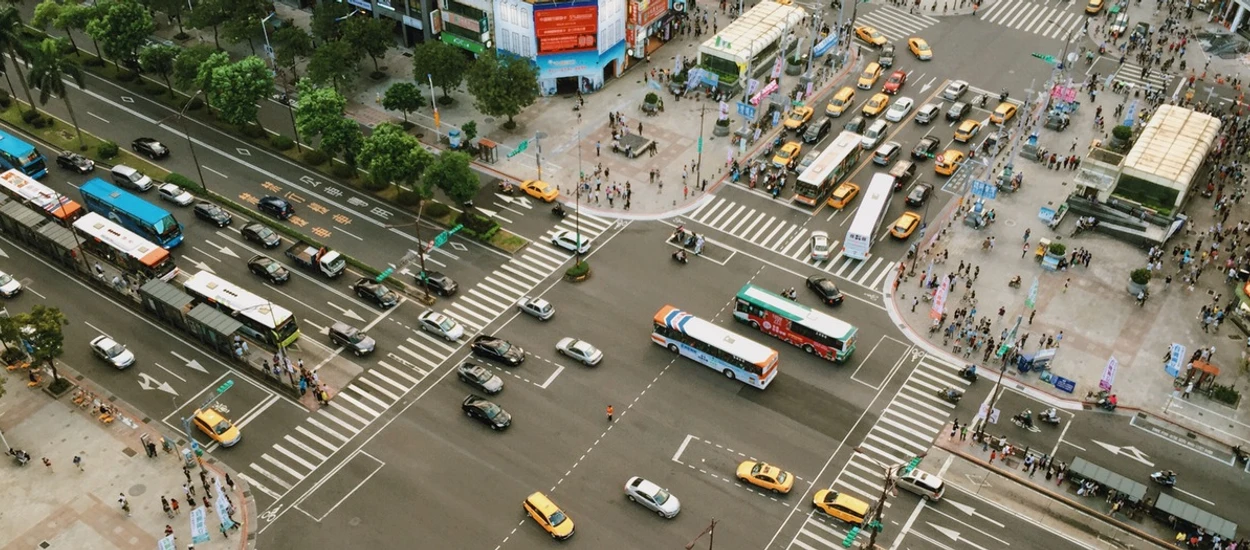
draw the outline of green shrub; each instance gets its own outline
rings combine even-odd
[[[128,70],[122,70],[117,74],[116,79],[122,82],[131,82],[137,79],[139,75],[135,72]]]
[[[49,128],[54,128],[55,126],[56,119],[50,116],[43,115],[37,118],[33,123],[35,127],[40,129]]]
[[[1112,135],[1116,138],[1122,140],[1129,140],[1132,136],[1132,131],[1131,127],[1123,125],[1119,125],[1114,127],[1112,131]]]
[[[252,124],[248,124],[242,128],[242,133],[249,138],[257,139],[265,137],[266,133],[262,127]]]
[[[279,134],[277,134],[270,137],[270,144],[277,149],[281,151],[286,151],[294,147],[295,145],[294,141],[289,137]]]
[[[409,190],[401,190],[396,197],[396,201],[400,206],[411,207],[418,205],[421,201],[421,196],[416,192]]]
[[[648,92],[644,98],[644,102],[650,104],[656,104],[659,100],[658,95],[653,92]]]
[[[356,170],[349,165],[335,163],[332,168],[331,171],[334,176],[341,178],[351,178],[356,175]]]
[[[188,190],[197,191],[201,189],[201,186],[187,177],[181,174],[172,171],[166,178],[166,181]]]
[[[11,106],[13,101],[11,97],[6,92],[0,99],[0,109],[6,109]]]
[[[143,89],[144,93],[151,96],[158,96],[166,92],[168,90],[163,85],[152,83]]]
[[[1134,283],[1140,285],[1145,285],[1149,283],[1152,274],[1150,270],[1143,268],[1134,269],[1130,274],[1130,280]]]
[[[574,278],[585,276],[590,270],[588,262],[583,261],[579,261],[566,270],[565,274],[567,277]]]
[[[41,117],[40,113],[33,109],[22,113],[21,118],[25,123],[33,125],[37,119]]]
[[[119,152],[119,146],[114,142],[106,140],[98,146],[98,153],[101,158],[106,159],[110,159],[116,157]]]
[[[1064,256],[1066,252],[1066,247],[1063,243],[1054,242],[1049,245],[1049,253],[1055,256]]]
[[[493,219],[481,214],[466,211],[461,213],[457,218],[456,222],[463,225],[465,230],[469,230],[476,236],[482,235],[498,225]]]
[[[190,104],[188,105],[184,104],[184,107],[191,111],[195,111],[203,108],[204,104],[203,99],[197,96],[190,100]]]
[[[64,377],[59,377],[51,382],[47,388],[48,392],[54,395],[59,395],[68,391],[74,384],[68,379]]]
[[[104,60],[96,57],[88,57],[81,62],[86,67],[103,67],[105,64]]]
[[[434,218],[441,218],[448,215],[451,210],[449,206],[441,203],[430,201],[424,206],[424,214]]]
[[[306,163],[312,166],[318,166],[325,163],[329,158],[325,152],[317,149],[312,149],[305,151],[302,155],[302,160]]]
[[[1232,385],[1227,385],[1213,384],[1209,394],[1211,398],[1224,403],[1235,406],[1238,402],[1240,397],[1239,391],[1235,389]]]
[[[366,177],[362,182],[362,187],[367,190],[373,192],[379,192],[384,190],[391,186],[390,182],[383,181],[379,181],[372,177]]]
[[[727,118],[723,118],[725,119],[719,119],[716,121],[716,125],[722,127],[727,127],[731,124],[731,119]]]

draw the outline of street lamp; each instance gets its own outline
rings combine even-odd
[[[422,282],[421,288],[424,295],[427,299],[431,298],[426,284],[428,276],[425,261],[425,248],[421,237],[420,226],[426,204],[428,201],[422,200],[420,204],[416,220],[412,223],[417,241],[417,256],[421,271],[419,278]],[[383,226],[389,229],[403,227],[410,224],[400,224],[396,225]],[[406,262],[412,261],[406,255],[397,265],[402,266]]]
[[[880,495],[874,508],[871,520],[865,518],[864,527],[872,531],[866,548],[875,548],[875,541],[878,534],[882,529],[881,520],[887,498],[896,488],[896,475],[901,471],[904,476],[915,468],[927,454],[920,454],[913,457],[907,464],[897,465],[887,465],[869,456],[861,448],[855,447],[854,452],[870,462],[883,468],[885,477]]]
[[[208,191],[202,171],[186,122],[185,114],[193,102],[203,91],[201,88],[191,95],[182,109],[175,117],[181,122],[181,128],[186,139],[194,162],[202,189],[207,192]],[[173,117],[168,117],[160,122],[163,123]]]
[[[260,23],[265,41],[266,53],[270,60],[271,68],[276,68],[276,63],[274,51],[271,45],[267,29],[267,21],[277,15],[276,10],[263,18]]]

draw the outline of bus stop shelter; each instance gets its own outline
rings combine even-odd
[[[1226,539],[1233,540],[1236,536],[1237,524],[1202,510],[1192,505],[1174,498],[1168,494],[1161,493],[1155,506],[1156,510],[1174,517],[1179,520],[1194,526],[1204,528],[1207,532],[1217,534]]]
[[[1139,503],[1146,493],[1146,487],[1141,483],[1132,480],[1078,457],[1074,459],[1072,463],[1068,468],[1068,478],[1078,483],[1088,479],[1106,488],[1116,490],[1119,494],[1127,496],[1130,501]]]

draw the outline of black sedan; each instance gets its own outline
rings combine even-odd
[[[501,430],[510,426],[512,416],[498,405],[482,397],[470,394],[465,399],[462,404],[462,410],[468,416],[477,420],[495,430]]]
[[[842,304],[844,297],[833,281],[828,278],[817,275],[813,275],[808,278],[805,285],[810,289],[820,298],[822,302],[828,305],[833,305]]]
[[[385,309],[396,306],[399,302],[399,298],[398,294],[383,284],[368,278],[360,278],[350,286],[358,297],[372,303],[380,308]]]
[[[415,281],[417,285],[423,286],[428,290],[444,297],[450,296],[456,293],[458,286],[454,280],[442,273],[437,271],[425,271],[415,275]]]
[[[262,246],[267,249],[275,248],[281,245],[281,239],[272,229],[259,223],[250,223],[241,228],[240,231],[245,240],[252,241]]]
[[[503,380],[484,367],[471,362],[466,362],[457,368],[457,374],[459,379],[465,383],[475,388],[488,394],[495,394],[503,390],[504,385]]]
[[[259,210],[268,214],[280,220],[286,220],[295,215],[295,210],[287,200],[274,196],[265,196],[258,200],[257,206]]]
[[[471,346],[472,351],[476,355],[511,366],[521,365],[525,358],[525,354],[523,349],[503,339],[486,335],[482,335],[475,338]]]
[[[153,160],[164,158],[170,156],[170,151],[165,145],[153,138],[142,137],[134,140],[131,145],[132,149],[137,153],[144,155]]]
[[[905,200],[906,204],[912,206],[921,206],[929,197],[933,190],[933,186],[925,183],[918,183],[907,196]]]
[[[195,217],[209,222],[214,224],[220,228],[228,226],[232,223],[232,216],[228,211],[213,203],[201,201],[195,204],[193,209]]]
[[[69,151],[63,151],[58,154],[56,162],[59,167],[85,174],[92,172],[95,166],[93,161],[82,155]]]
[[[912,159],[921,160],[932,158],[936,155],[941,143],[940,139],[930,135],[922,138],[918,142],[911,153]]]
[[[290,279],[290,272],[279,262],[265,255],[254,255],[248,262],[248,268],[252,273],[265,279],[271,283],[277,285],[283,284]]]

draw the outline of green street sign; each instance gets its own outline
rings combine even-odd
[[[702,154],[703,150],[703,138],[701,135],[698,139],[697,148],[697,152]]]
[[[1055,56],[1038,53],[1032,53],[1033,57],[1040,59],[1047,63],[1052,64],[1056,62]]]
[[[232,379],[226,381],[222,384],[216,389],[217,393],[220,394],[225,392],[232,387],[234,383]]]
[[[528,140],[523,140],[517,145],[518,146],[506,155],[509,159],[527,150],[528,146]]]
[[[463,224],[458,224],[450,229],[444,231],[435,237],[434,242],[434,247],[440,247],[448,241],[451,236],[463,228]]]
[[[390,276],[394,272],[394,268],[389,268],[388,268],[380,272],[375,278],[375,282],[380,283]]]

